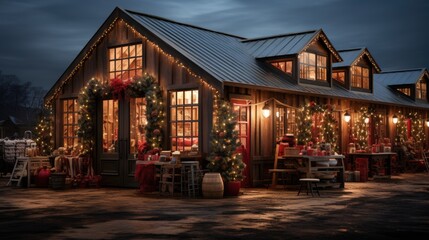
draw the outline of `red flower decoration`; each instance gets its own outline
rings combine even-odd
[[[118,98],[123,95],[126,89],[131,82],[129,81],[131,80],[123,80],[116,78],[115,79],[111,79],[110,84],[110,85],[112,89],[112,93],[114,98]]]
[[[154,129],[152,133],[154,134],[152,135],[158,136],[160,134],[160,130],[158,129]]]

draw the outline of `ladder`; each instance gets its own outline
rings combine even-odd
[[[27,169],[29,157],[17,157],[16,161],[15,162],[14,168],[12,172],[9,180],[7,184],[7,186],[13,185],[11,184],[14,182],[16,182],[16,186],[20,186],[22,178],[28,175]]]

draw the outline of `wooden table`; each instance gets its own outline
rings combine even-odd
[[[340,188],[344,188],[344,161],[345,155],[336,155],[320,156],[298,155],[286,155],[278,160],[285,161],[292,160],[297,162],[299,166],[298,170],[305,173],[307,178],[313,178],[315,173],[320,172],[324,172],[333,171],[338,172],[337,176],[337,180]],[[319,163],[323,163],[326,165],[330,159],[335,159],[339,162],[334,166],[329,165],[323,166],[317,164]]]

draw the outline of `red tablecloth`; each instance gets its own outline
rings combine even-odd
[[[152,162],[146,162],[142,164],[137,164],[136,167],[135,174],[135,178],[138,182],[140,187],[140,192],[152,192],[157,190],[157,185],[155,177],[155,166],[154,161],[150,161]]]

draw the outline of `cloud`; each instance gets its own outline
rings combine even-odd
[[[337,49],[367,46],[382,68],[396,68],[429,67],[429,50],[426,43],[429,38],[427,15],[429,10],[429,2],[425,0],[404,1],[400,0],[315,0],[273,0],[269,1],[251,0],[165,0],[161,1],[139,0],[77,0],[71,1],[49,0],[3,0],[0,9],[0,30],[2,34],[0,41],[0,71],[10,74],[16,74],[23,81],[34,81],[35,85],[42,86],[47,89],[53,85],[113,10],[117,6],[203,27],[245,37],[256,37],[317,29],[322,28]]]

